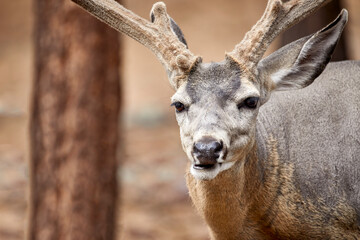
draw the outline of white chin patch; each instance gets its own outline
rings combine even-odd
[[[225,163],[217,163],[213,168],[209,169],[200,169],[202,170],[196,169],[194,168],[194,164],[192,164],[190,168],[190,172],[194,177],[195,179],[202,180],[209,180],[213,179],[221,172],[228,169],[233,166],[234,162],[227,162]]]

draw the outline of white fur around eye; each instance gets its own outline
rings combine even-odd
[[[180,102],[184,104],[185,106],[189,106],[191,103],[191,99],[189,95],[187,94],[186,89],[186,84],[182,84],[184,85],[181,85],[174,95],[171,97],[171,101],[172,103],[176,102]]]

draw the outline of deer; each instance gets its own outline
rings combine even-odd
[[[195,207],[208,226],[211,239],[217,240],[246,239],[360,239],[360,61],[348,61],[328,63],[348,19],[348,12],[344,9],[332,23],[315,33],[288,44],[266,57],[264,53],[276,36],[326,4],[328,0],[269,0],[263,15],[231,52],[226,52],[224,61],[205,63],[201,58],[190,51],[181,29],[167,13],[165,4],[161,2],[155,3],[152,8],[149,21],[139,16],[112,0],[72,0],[77,4],[110,26],[136,40],[151,50],[165,67],[171,86],[175,92],[171,99],[179,126],[182,146],[189,160],[185,176],[190,196]]]

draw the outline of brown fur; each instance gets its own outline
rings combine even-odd
[[[197,180],[187,171],[186,178],[191,198],[196,208],[209,226],[212,238],[217,240],[244,239],[311,239],[315,237],[323,239],[356,239],[360,233],[356,221],[356,214],[354,210],[343,202],[332,208],[324,205],[320,198],[316,203],[302,197],[295,185],[293,179],[294,168],[291,164],[280,161],[277,151],[277,141],[269,138],[268,145],[270,152],[266,163],[262,167],[257,156],[255,143],[245,156],[240,157],[233,167],[221,173],[215,178],[209,181]]]

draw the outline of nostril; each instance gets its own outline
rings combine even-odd
[[[202,142],[198,142],[194,144],[194,152],[196,153],[200,153],[206,151],[206,144],[205,144]]]
[[[216,142],[218,141],[214,142],[212,148],[215,150],[212,150],[216,153],[220,152],[222,150],[223,146],[222,142]]]

